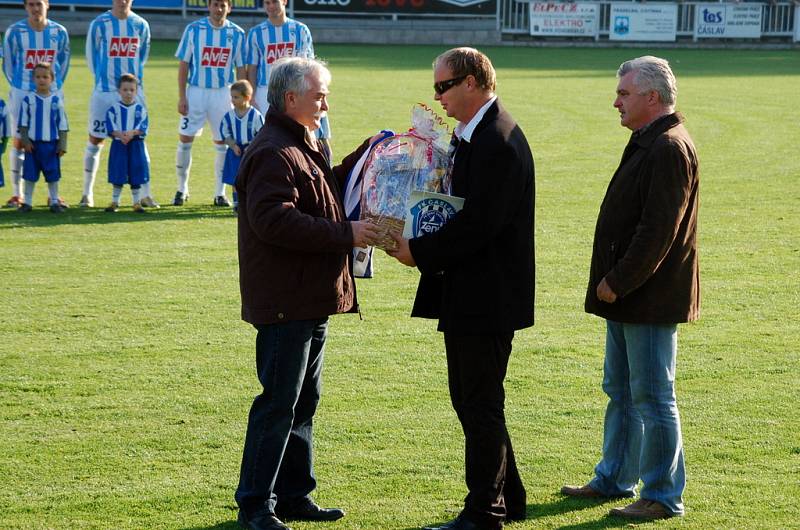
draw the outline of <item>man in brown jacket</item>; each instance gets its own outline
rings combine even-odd
[[[682,495],[686,483],[682,439],[674,386],[677,349],[677,324],[699,318],[699,279],[697,245],[697,219],[699,184],[697,153],[680,114],[674,111],[677,84],[667,61],[649,55],[622,63],[617,74],[619,81],[614,107],[620,112],[621,124],[633,131],[618,168],[609,185],[598,216],[585,309],[607,320],[603,390],[609,397],[605,419],[602,458],[595,468],[595,476],[586,486],[564,486],[561,493],[577,497],[634,497],[640,478],[643,484],[639,500],[625,507],[612,509],[611,515],[637,519],[653,519],[684,515]]]
[[[250,411],[236,500],[239,507],[239,524],[251,530],[279,530],[288,528],[277,518],[309,520],[335,520],[345,516],[342,510],[320,508],[308,495],[317,487],[312,465],[312,422],[320,396],[320,384],[328,315],[357,311],[357,300],[349,263],[353,247],[374,244],[378,228],[367,222],[347,222],[340,196],[344,178],[368,145],[367,141],[334,169],[313,135],[327,106],[330,73],[320,61],[294,57],[280,60],[273,65],[269,83],[269,107],[264,127],[244,155],[236,185],[239,197],[238,233],[242,318],[256,327],[256,368],[263,392],[255,398]]]

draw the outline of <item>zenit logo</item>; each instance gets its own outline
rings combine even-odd
[[[136,57],[139,45],[139,37],[112,37],[110,43],[108,56],[112,58],[134,58]]]
[[[284,57],[290,57],[294,55],[294,43],[288,43],[268,44],[266,51],[266,60],[267,64],[271,64],[277,60]]]
[[[204,46],[201,51],[201,66],[208,67],[227,67],[230,55],[230,48],[224,47],[218,47]]]
[[[46,62],[53,63],[55,58],[55,50],[51,49],[28,49],[25,54],[25,70],[32,70],[38,63]]]

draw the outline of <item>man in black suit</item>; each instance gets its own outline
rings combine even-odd
[[[454,154],[453,195],[465,198],[463,209],[437,232],[409,240],[396,236],[398,249],[389,253],[405,265],[419,267],[421,276],[412,316],[439,319],[438,329],[444,333],[451,401],[464,431],[466,479],[468,490],[464,508],[456,519],[437,528],[441,530],[498,530],[505,521],[526,518],[526,497],[505,423],[503,385],[515,331],[534,325],[534,163],[526,137],[495,96],[495,71],[488,57],[473,48],[456,48],[441,54],[434,63],[434,95],[448,115],[459,121],[454,133],[459,141]]]

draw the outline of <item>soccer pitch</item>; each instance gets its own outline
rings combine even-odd
[[[508,423],[528,497],[528,520],[508,528],[620,529],[629,523],[605,517],[612,504],[562,498],[560,485],[586,481],[599,457],[605,401],[601,389],[604,323],[582,311],[595,220],[603,194],[629,135],[612,107],[616,68],[623,60],[650,52],[670,60],[678,80],[678,105],[696,142],[701,164],[700,249],[702,309],[699,323],[680,326],[677,384],[687,462],[686,517],[641,526],[667,528],[791,528],[800,520],[800,377],[800,53],[795,51],[486,48],[498,71],[498,94],[530,140],[537,166],[537,326],[517,333],[506,385]],[[247,411],[258,386],[254,371],[254,330],[239,320],[235,219],[228,209],[212,208],[212,151],[209,131],[195,141],[190,204],[131,214],[127,189],[119,214],[102,212],[112,193],[105,176],[108,146],[104,147],[95,192],[96,209],[79,210],[90,77],[82,56],[83,40],[72,39],[73,59],[65,90],[71,130],[60,193],[74,206],[60,216],[44,208],[46,186],[38,184],[31,214],[0,209],[0,283],[4,292],[0,323],[0,529],[237,529],[233,492],[237,482]],[[443,343],[434,322],[408,318],[418,274],[379,254],[376,278],[357,283],[364,320],[352,315],[332,317],[326,355],[323,396],[316,422],[317,501],[344,508],[349,515],[335,524],[290,523],[294,529],[406,530],[454,517],[464,497],[462,433],[448,401]],[[332,69],[330,112],[337,160],[378,129],[406,130],[412,105],[421,101],[441,110],[433,100],[431,62],[442,47],[317,45],[317,52]],[[148,138],[154,196],[166,206],[175,192],[174,158],[177,135],[176,42],[156,42],[144,76],[152,128]],[[7,157],[3,157],[7,186],[1,190],[3,201],[11,194]]]

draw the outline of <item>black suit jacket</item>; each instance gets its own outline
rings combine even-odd
[[[534,235],[534,207],[535,187],[533,158],[527,141],[522,131],[497,99],[475,129],[470,142],[462,141],[456,153],[453,171],[453,195],[465,198],[464,208],[437,232],[413,239],[408,243],[421,274],[412,316],[439,319],[438,330],[465,334],[480,334],[512,331],[533,325],[535,282]]]

